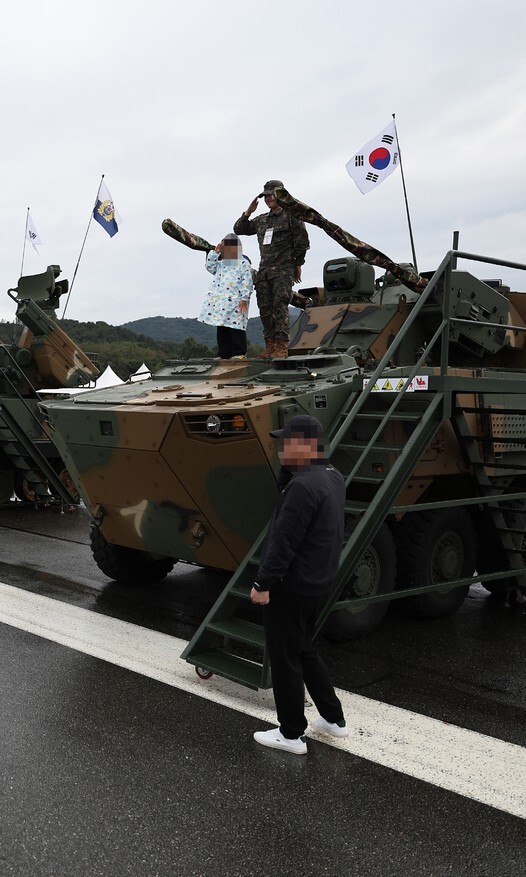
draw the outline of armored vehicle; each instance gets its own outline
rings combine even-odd
[[[457,264],[476,262],[525,270],[525,266],[451,249],[436,270],[420,276],[412,266],[397,265],[281,190],[275,190],[278,201],[295,214],[322,227],[360,260],[344,254],[324,265],[323,287],[301,291],[306,305],[292,331],[288,358],[279,360],[215,361],[211,359],[169,362],[153,379],[43,405],[58,448],[93,517],[92,546],[96,563],[111,578],[123,582],[155,581],[166,575],[177,560],[230,571],[233,577],[182,655],[204,673],[215,672],[255,688],[270,685],[262,630],[247,601],[265,531],[277,494],[277,450],[268,433],[301,412],[316,415],[331,439],[331,459],[344,475],[347,483],[346,532],[338,575],[319,620],[319,629],[340,640],[375,628],[394,599],[407,612],[420,617],[448,616],[461,605],[471,584],[480,581],[498,599],[525,587],[526,461],[526,297],[497,280],[481,280]],[[389,269],[375,282],[374,264]]]
[[[70,505],[79,501],[78,493],[61,458],[46,429],[39,403],[43,389],[49,394],[55,389],[71,388],[87,384],[98,376],[98,369],[56,323],[55,312],[61,296],[68,291],[68,280],[58,280],[60,267],[52,264],[41,274],[21,277],[16,288],[8,290],[8,294],[16,303],[16,317],[21,323],[14,328],[19,337],[10,344],[0,344],[0,503],[8,502],[14,492],[22,500],[47,503],[55,499]]]

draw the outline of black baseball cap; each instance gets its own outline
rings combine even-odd
[[[326,437],[324,429],[322,425],[317,418],[309,415],[298,415],[290,419],[284,428],[270,432],[270,436],[277,438],[283,439],[291,437],[315,438],[322,442],[326,442]]]

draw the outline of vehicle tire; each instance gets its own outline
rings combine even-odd
[[[72,502],[78,502],[79,494],[78,490],[71,478],[69,471],[64,465],[63,461],[59,458],[52,461],[53,467],[59,479],[70,494],[72,498]],[[52,494],[56,495],[52,487],[50,487]]]
[[[482,512],[477,521],[477,571],[480,575],[506,569],[507,565],[506,554],[503,547],[499,541],[494,527],[486,512]],[[514,546],[522,549],[522,565],[526,567],[526,500],[513,500],[508,502],[509,508],[503,512],[507,524],[510,528],[524,532],[512,534]],[[484,588],[495,601],[506,602],[510,590],[515,589],[517,580],[512,577],[491,582],[482,583]]]
[[[396,551],[393,537],[387,524],[383,524],[373,541],[362,556],[348,583],[341,594],[341,598],[361,597],[392,593],[395,587],[396,569]],[[331,640],[339,642],[358,638],[366,635],[377,627],[387,612],[390,601],[386,601],[354,609],[348,608],[337,609],[330,614],[323,629],[324,635]]]
[[[397,589],[430,585],[440,581],[452,581],[473,575],[476,564],[476,534],[472,519],[468,512],[462,508],[445,509],[408,513],[395,528],[398,562]],[[402,612],[417,618],[437,618],[450,616],[460,608],[469,590],[469,586],[446,588],[409,597],[397,601]]]
[[[41,502],[45,501],[44,499],[35,489],[32,482],[28,481],[24,476],[21,471],[17,471],[15,475],[14,488],[14,492],[18,499],[24,502]],[[48,487],[48,482],[44,475],[41,472],[37,471],[36,472],[42,485],[47,489]],[[49,500],[51,500],[51,495],[49,495]]]
[[[142,551],[108,543],[98,526],[93,523],[90,533],[91,548],[95,561],[102,572],[111,579],[123,584],[146,584],[160,581],[168,575],[177,561],[172,558],[154,556]]]

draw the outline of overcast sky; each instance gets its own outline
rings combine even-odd
[[[28,243],[23,273],[36,273],[57,262],[71,281],[102,173],[124,223],[112,239],[92,221],[66,316],[119,324],[146,316],[197,316],[208,281],[203,254],[192,252],[163,235],[160,225],[165,216],[214,243],[223,237],[268,178],[281,178],[288,190],[361,239],[381,249],[398,262],[411,257],[400,171],[395,171],[377,190],[363,196],[346,172],[345,162],[396,117],[419,268],[433,270],[451,246],[452,232],[458,228],[462,250],[526,263],[526,5],[523,0],[504,0],[490,6],[477,0],[378,0],[372,5],[343,0],[266,0],[262,2],[143,0],[29,0],[4,5],[2,16],[1,87],[0,319],[13,319],[14,309],[3,291],[15,285],[20,274],[27,206],[43,243],[37,256]],[[318,229],[309,227],[311,246],[303,274],[303,286],[321,286],[323,262],[344,252]],[[244,250],[258,265],[255,238],[246,238]],[[515,272],[513,287],[526,290],[526,277]],[[486,267],[479,276],[499,275]]]

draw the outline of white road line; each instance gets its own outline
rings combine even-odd
[[[338,689],[351,731],[348,738],[339,740],[309,731],[309,735],[339,749],[522,818],[526,818],[526,749],[522,747]],[[23,630],[268,722],[275,723],[272,695],[269,691],[254,692],[217,677],[205,683],[197,678],[193,667],[179,658],[186,641],[0,583],[0,622]]]

